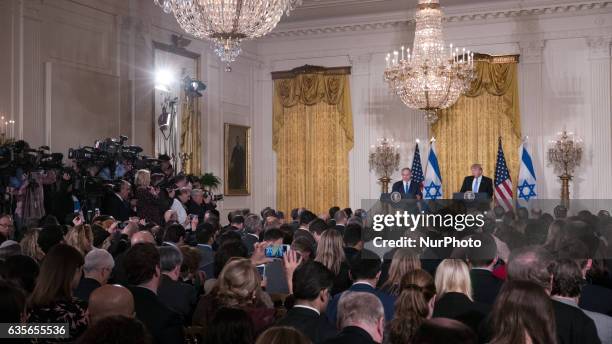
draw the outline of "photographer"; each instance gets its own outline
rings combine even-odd
[[[144,219],[148,222],[152,222],[158,224],[163,224],[163,215],[166,209],[166,202],[159,198],[159,190],[151,186],[151,175],[149,171],[143,169],[137,171],[135,177],[136,190],[135,191],[136,206],[137,216],[142,219]]]
[[[212,210],[216,208],[216,204],[212,198],[212,196],[209,192],[198,189],[193,189],[191,192],[191,200],[187,204],[188,213],[191,214],[197,215],[200,223],[204,222],[204,216],[207,210]]]

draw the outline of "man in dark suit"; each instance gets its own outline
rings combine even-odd
[[[119,221],[127,221],[133,213],[129,201],[129,197],[131,190],[131,184],[125,180],[121,180],[118,185],[113,188],[113,193],[107,195],[104,201],[102,209],[104,214],[112,216]]]
[[[177,313],[172,311],[160,301],[157,292],[161,280],[160,263],[160,256],[158,250],[153,244],[141,243],[133,246],[126,252],[123,263],[130,287],[129,288],[133,295],[136,314],[136,318],[144,324],[154,339],[155,343],[164,344],[179,344],[184,342],[183,325],[183,318]]]
[[[394,309],[395,297],[384,292],[380,291],[375,288],[380,277],[381,271],[381,263],[380,258],[376,253],[366,249],[364,249],[354,255],[349,264],[349,273],[353,283],[347,292],[363,292],[373,294],[379,298],[384,308],[384,314],[387,321],[392,320],[394,313]],[[332,324],[336,324],[338,308],[338,303],[343,293],[334,296],[328,305],[327,310],[328,317]]]
[[[382,343],[385,323],[385,316],[383,306],[379,299],[374,294],[367,292],[345,292],[339,300],[338,309],[338,324],[342,331],[336,336],[324,342],[326,344],[365,344]]]
[[[199,270],[204,272],[207,279],[214,278],[214,252],[212,248],[212,245],[214,241],[214,236],[215,232],[213,226],[209,223],[205,223],[198,226],[195,234],[197,243],[197,247],[200,253],[200,261]]]
[[[86,302],[88,302],[91,293],[96,289],[106,284],[110,276],[114,266],[114,260],[111,254],[105,250],[94,248],[92,251],[88,252],[84,259],[84,265],[83,267],[84,275],[74,292],[74,296]]]
[[[495,240],[490,234],[484,233],[479,233],[471,236],[475,240],[479,240],[481,243],[480,247],[472,247],[467,250],[467,259],[471,267],[470,278],[472,283],[473,295],[474,301],[486,304],[492,306],[503,283],[503,281],[494,276],[492,272],[494,267],[498,260],[497,251]]]
[[[411,180],[411,169],[405,166],[401,171],[402,180],[395,182],[392,187],[392,192],[399,192],[403,199],[422,199],[422,193],[419,185]]]
[[[244,221],[244,228],[242,236],[242,241],[248,249],[249,256],[253,253],[255,243],[259,242],[260,234],[263,228],[262,222],[259,216],[255,214],[249,214]]]
[[[483,171],[481,164],[472,164],[471,169],[472,175],[465,177],[461,188],[460,192],[465,193],[463,192],[471,191],[475,193],[484,193],[488,194],[489,198],[492,198],[494,192],[493,183],[492,179],[482,175]]]
[[[191,317],[197,302],[197,292],[193,286],[179,281],[181,265],[183,261],[182,253],[177,247],[171,246],[163,246],[158,249],[160,254],[160,265],[162,274],[160,284],[158,288],[158,296],[161,302],[170,309],[182,316],[186,323],[191,323]]]
[[[300,265],[295,271],[292,278],[293,292],[295,299],[295,305],[287,312],[286,316],[279,321],[276,325],[293,327],[301,332],[306,336],[314,343],[319,343],[336,335],[337,331],[329,322],[327,318],[323,313],[326,307],[330,297],[329,292],[333,284],[333,276],[332,272],[319,262],[309,261]]]
[[[348,217],[346,213],[342,210],[338,210],[334,215],[334,222],[335,224],[333,228],[339,231],[341,233],[339,234],[344,234],[344,231],[346,227],[346,225],[348,221]]]

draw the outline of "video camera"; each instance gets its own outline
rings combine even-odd
[[[207,190],[205,190],[203,191],[203,195],[206,199],[206,197],[212,197],[210,198],[214,201],[220,201],[224,199],[224,195],[222,194],[218,194],[216,195],[211,192]]]
[[[21,140],[8,143],[0,147],[0,175],[11,176],[19,169],[25,172],[54,169],[60,169],[64,166],[62,164],[63,154],[59,153],[49,153],[49,146],[42,146],[37,149],[32,149],[27,142]]]

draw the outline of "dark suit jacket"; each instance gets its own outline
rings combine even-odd
[[[363,292],[372,293],[378,297],[382,304],[385,312],[385,317],[386,321],[390,321],[393,317],[394,313],[394,305],[396,298],[393,296],[378,290],[367,284],[363,283],[357,283],[359,284],[354,284],[346,291]],[[337,309],[339,300],[343,293],[338,293],[329,301],[326,313],[331,324],[334,325],[336,324],[337,316]]]
[[[465,294],[456,292],[446,292],[441,298],[436,300],[433,313],[433,317],[441,317],[454,319],[462,322],[477,332],[480,323],[486,316],[490,310],[489,306],[476,302],[471,301]]]
[[[78,287],[74,291],[74,297],[81,299],[83,301],[88,302],[90,296],[93,291],[101,286],[101,285],[97,280],[89,278],[84,278],[80,280]]]
[[[503,281],[494,276],[491,271],[483,269],[472,269],[470,272],[470,276],[472,284],[474,301],[490,305],[492,306],[503,283]]]
[[[555,300],[551,300],[552,302],[555,315],[556,326],[558,339],[559,339],[558,344],[597,344],[601,343],[593,320],[578,308],[563,303]]]
[[[132,214],[133,213],[129,202],[121,199],[115,194],[109,194],[106,198],[102,208],[104,214],[113,216],[116,220],[121,221],[127,221]]]
[[[158,290],[158,296],[160,301],[166,306],[173,311],[180,314],[185,320],[186,323],[190,323],[192,314],[197,304],[197,293],[194,287],[188,284],[173,280],[165,274],[162,274],[161,281]]]
[[[199,270],[203,271],[206,275],[207,280],[214,277],[214,253],[215,253],[210,245],[198,244],[197,247],[200,253],[200,258],[201,256]]]
[[[249,256],[253,253],[255,243],[259,242],[259,237],[253,234],[248,233],[244,233],[242,236],[242,241],[245,245],[247,248]]]
[[[479,187],[478,192],[481,193],[486,193],[490,196],[488,197],[492,199],[494,191],[492,179],[485,176],[482,176]],[[464,180],[460,192],[473,191],[472,186],[474,178],[473,176],[468,176],[464,178]]]
[[[390,192],[398,192],[402,195],[402,199],[416,199],[416,195],[422,196],[422,193],[418,184],[412,180],[410,181],[410,185],[408,189],[408,193],[405,192],[403,182],[402,180],[395,182],[392,186],[392,191]]]
[[[320,343],[327,339],[334,337],[337,332],[334,326],[331,325],[325,314],[319,315],[314,311],[306,308],[296,307],[295,306],[287,312],[286,316],[278,321],[276,325],[293,327],[301,332],[306,336],[314,343]]]
[[[207,210],[212,210],[216,207],[211,204],[201,203],[203,204],[199,205],[191,200],[189,200],[186,204],[187,211],[188,215],[190,214],[194,214],[198,216],[199,222],[199,223],[203,223],[204,217],[205,214]]]
[[[149,289],[135,286],[128,287],[133,295],[136,314],[136,318],[143,322],[156,343],[163,344],[182,344],[184,341],[183,328],[183,319],[179,314],[171,310],[161,302],[158,296]]]
[[[336,224],[333,228],[340,232],[340,234],[344,235],[344,231],[346,227],[345,225]]]
[[[359,327],[354,326],[350,326],[344,328],[338,335],[324,342],[326,344],[374,344],[376,343],[368,333],[364,330]]]
[[[586,284],[582,289],[579,304],[580,308],[591,311],[601,313],[612,316],[612,291],[608,288],[598,285],[590,284]]]

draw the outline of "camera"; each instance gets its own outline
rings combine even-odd
[[[220,201],[224,199],[224,195],[222,194],[218,194],[216,195],[209,191],[205,190],[204,189],[203,194],[204,198],[210,197],[213,201]]]

